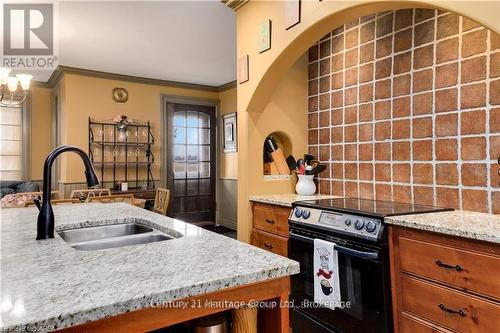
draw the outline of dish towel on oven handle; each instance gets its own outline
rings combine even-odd
[[[333,309],[340,306],[341,299],[340,298],[338,253],[334,248],[336,244],[319,239],[314,239],[314,257],[313,264],[314,270],[313,274],[314,286],[314,301],[323,307]]]

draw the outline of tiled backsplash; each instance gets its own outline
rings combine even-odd
[[[309,151],[329,166],[319,177],[319,193],[447,206],[468,210],[500,213],[500,192],[497,159],[500,155],[500,36],[468,19],[452,13],[422,9],[411,9],[379,13],[367,16],[336,29],[324,37],[309,50],[308,106],[309,110]]]

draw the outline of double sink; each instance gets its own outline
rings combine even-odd
[[[105,249],[149,243],[169,240],[182,237],[179,233],[173,235],[165,233],[141,223],[142,219],[136,219],[131,222],[125,223],[73,229],[62,230],[57,232],[63,240],[70,244],[70,246],[78,250],[88,251]]]

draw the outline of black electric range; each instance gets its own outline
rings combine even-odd
[[[452,210],[452,209],[402,203],[352,198],[338,198],[294,202],[289,219],[290,232],[288,248],[290,258],[300,262],[302,273],[292,276],[291,299],[294,305],[291,312],[291,323],[293,332],[328,333],[332,332],[351,333],[363,332],[384,333],[393,331],[387,232],[384,218],[389,216],[425,213]],[[332,242],[338,253],[339,275],[341,300],[347,303],[345,307],[332,309],[314,306],[314,273],[313,269],[314,239],[321,239]]]

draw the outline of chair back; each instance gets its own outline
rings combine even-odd
[[[71,199],[57,199],[51,200],[51,205],[59,205],[72,204],[76,204],[81,203],[79,199],[78,198],[75,198]],[[32,201],[26,204],[26,207],[35,205],[36,204]]]
[[[70,197],[71,198],[77,198],[79,199],[83,197],[87,203],[91,197],[109,196],[112,194],[111,193],[110,189],[106,188],[99,188],[97,189],[86,189],[72,190]]]
[[[121,202],[125,202],[130,204],[134,206],[135,202],[133,194],[118,194],[116,195],[112,195],[100,196],[90,197],[88,201],[89,202],[112,203]]]
[[[155,200],[154,204],[153,211],[160,214],[165,215],[167,214],[169,204],[170,196],[170,190],[163,188],[158,188],[156,191]]]

